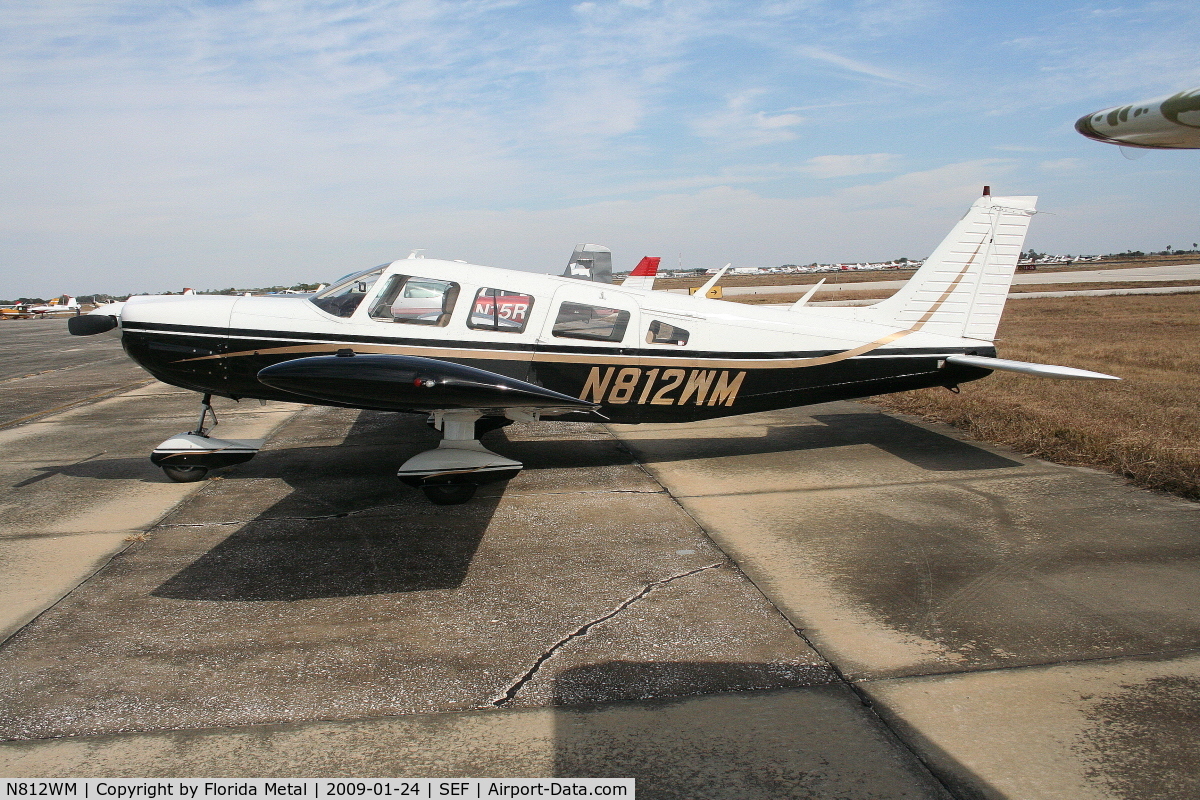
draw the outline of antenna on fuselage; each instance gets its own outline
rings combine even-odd
[[[731,266],[731,261],[723,267],[695,293],[694,297],[701,298],[707,297],[707,293],[714,287],[719,280]]]
[[[422,255],[425,249],[416,249],[411,251],[407,258],[408,259],[422,259],[425,257]]]
[[[788,309],[791,311],[799,311],[825,282],[826,278],[822,278],[814,285]]]

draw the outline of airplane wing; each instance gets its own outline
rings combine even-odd
[[[355,354],[347,348],[335,356],[316,356],[285,361],[262,369],[257,378],[265,385],[304,397],[357,407],[399,411],[424,411],[491,408],[559,409],[573,411],[587,411],[596,408],[596,404],[496,373],[443,360],[412,356],[384,354]]]

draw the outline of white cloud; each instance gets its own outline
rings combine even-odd
[[[725,252],[750,263],[919,253],[915,240],[941,235],[925,223],[957,216],[982,183],[1053,187],[1062,206],[1096,194],[1099,177],[1133,169],[1110,148],[1078,138],[1069,125],[1084,110],[1199,83],[1200,8],[1157,0],[1110,22],[1043,4],[1015,16],[948,14],[936,0],[761,0],[595,0],[575,7],[550,0],[322,0],[146,3],[142,0],[22,0],[0,16],[0,133],[7,147],[0,197],[0,294],[85,293],[58,280],[114,282],[95,289],[173,288],[211,275],[213,285],[320,277],[421,247],[485,262],[557,268],[573,241],[604,237],[614,248]],[[1177,153],[1170,168],[1136,174],[1144,189],[1122,215],[1083,228],[1146,250],[1137,234],[1153,226],[1157,237],[1199,201],[1189,154]],[[999,150],[1037,155],[1020,160],[980,159]],[[838,193],[821,184],[840,177]]]
[[[917,82],[894,71],[876,66],[816,47],[807,46],[799,48],[799,52],[806,57],[833,65],[856,75],[868,77],[887,82],[916,87],[921,86]]]
[[[1083,165],[1081,160],[1077,158],[1064,158],[1060,159],[1048,160],[1043,161],[1038,164],[1039,169],[1049,173],[1066,174],[1075,172],[1081,169]]]
[[[772,113],[760,110],[752,110],[752,102],[767,92],[763,89],[757,88],[743,91],[727,98],[725,108],[716,113],[693,121],[692,128],[699,136],[724,142],[734,146],[753,146],[793,140],[798,136],[792,129],[806,121],[802,116],[786,111]]]
[[[819,178],[827,178],[842,177],[893,171],[900,160],[900,155],[887,153],[875,153],[856,155],[828,155],[811,158],[801,166],[800,170]]]

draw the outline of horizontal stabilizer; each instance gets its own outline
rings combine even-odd
[[[999,371],[1006,371],[1040,377],[1074,380],[1121,380],[1118,377],[1096,372],[1074,368],[970,355],[953,355],[945,359],[946,363],[978,367]]]

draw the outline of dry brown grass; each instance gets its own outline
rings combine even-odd
[[[1115,282],[1089,282],[1038,284],[1020,284],[1011,286],[1010,293],[1026,293],[1048,291],[1070,291],[1102,289],[1151,288],[1163,288],[1200,286],[1200,280],[1175,280],[1173,281]],[[829,292],[821,290],[814,297],[813,302],[853,300],[884,299],[891,296],[897,289],[853,290],[848,289]],[[750,304],[778,304],[796,302],[805,292],[790,292],[786,293],[753,295],[733,295],[722,298],[729,301]]]
[[[950,423],[973,435],[1054,462],[1105,469],[1125,476],[1138,485],[1200,501],[1200,348],[1200,294],[1181,295],[1051,298],[1030,299],[1007,305],[996,345],[1001,357],[1085,368],[1120,376],[1121,382],[1057,381],[1000,373],[963,385],[959,396],[938,388],[877,397],[871,401],[885,408]]]

